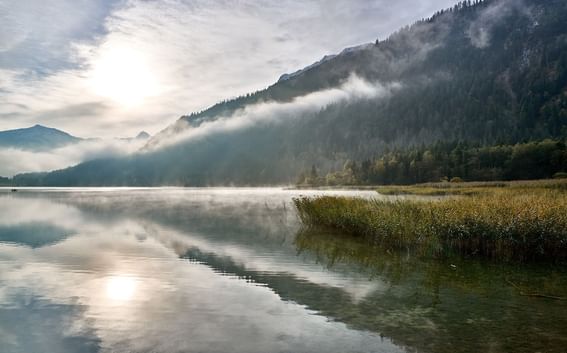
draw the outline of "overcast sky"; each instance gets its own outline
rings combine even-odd
[[[453,0],[157,0],[0,0],[0,130],[41,124],[61,129],[81,137],[106,137],[133,136],[143,129],[154,134],[176,120],[181,115],[204,109],[218,101],[264,88],[277,80],[281,74],[303,68],[327,54],[336,53],[347,47],[374,41],[383,38],[400,27],[454,4]]]

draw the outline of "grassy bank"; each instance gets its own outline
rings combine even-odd
[[[507,182],[503,181],[493,182],[474,182],[452,183],[447,182],[439,183],[427,183],[415,185],[398,185],[380,186],[376,187],[377,192],[383,195],[409,195],[432,196],[457,195],[467,196],[485,194],[489,194],[501,191],[526,192],[535,192],[549,190],[554,190],[567,192],[567,179],[559,179],[555,180],[552,179],[548,180],[520,181],[511,181]]]
[[[484,186],[484,191],[468,196],[447,198],[440,200],[423,201],[405,200],[368,200],[352,198],[329,197],[296,199],[295,203],[301,219],[306,226],[331,228],[369,239],[373,242],[389,249],[402,250],[409,249],[422,255],[433,256],[454,255],[481,256],[495,259],[528,261],[544,259],[549,260],[567,260],[567,192],[556,185],[552,187],[544,183],[539,186]]]

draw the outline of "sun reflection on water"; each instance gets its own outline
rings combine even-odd
[[[108,298],[113,300],[120,301],[127,301],[133,298],[136,291],[137,283],[136,279],[130,276],[116,275],[108,278],[106,282],[106,294]]]

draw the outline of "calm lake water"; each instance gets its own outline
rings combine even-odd
[[[389,254],[343,235],[302,230],[291,202],[298,195],[333,194],[378,197],[374,192],[342,191],[289,191],[278,189],[90,189],[0,190],[0,353],[115,352],[214,352],[249,353],[290,352],[567,352],[567,301],[525,295],[529,294],[567,297],[567,275],[566,266],[536,265],[506,265],[467,260],[420,261],[407,254]]]

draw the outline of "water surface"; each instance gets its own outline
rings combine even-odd
[[[387,254],[344,235],[302,230],[290,200],[299,195],[331,194],[377,197],[372,191],[298,191],[275,189],[23,189],[18,192],[0,191],[0,348],[1,353],[70,352],[477,352],[564,352],[567,345],[567,304],[563,301],[524,295],[537,292],[567,297],[567,276],[564,267],[547,265],[502,265],[467,260],[421,261],[407,254]]]

